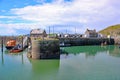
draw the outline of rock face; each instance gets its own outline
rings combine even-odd
[[[103,30],[99,31],[100,33],[107,36],[107,35],[111,35],[111,38],[112,36],[115,40],[115,44],[120,44],[120,24],[115,25],[111,26],[110,26]]]
[[[31,51],[32,52],[28,53],[28,57],[31,57],[33,59],[59,59],[60,57],[60,53],[59,40],[41,40],[43,41],[37,40],[33,40],[32,42],[32,46]]]
[[[119,44],[120,46],[120,35],[119,37],[115,37],[115,44]]]

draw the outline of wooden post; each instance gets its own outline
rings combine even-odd
[[[50,25],[49,27],[49,38],[50,36]]]
[[[21,57],[22,60],[22,64],[24,64],[23,56],[23,52],[21,56],[22,58]]]
[[[3,53],[3,38],[2,36],[1,45],[1,50]]]
[[[22,37],[22,51],[23,49],[23,35]]]
[[[2,56],[1,60],[2,58],[2,64],[4,64],[4,60],[3,53],[3,36],[1,39],[1,51],[2,53],[1,58]]]
[[[54,35],[54,25],[53,27],[53,37]]]
[[[3,51],[1,57],[2,61],[2,65],[4,65],[4,58]]]

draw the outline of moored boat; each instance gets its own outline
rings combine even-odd
[[[19,44],[17,44],[17,45],[13,47],[10,51],[10,53],[16,53],[24,51],[23,50],[21,45]]]
[[[10,50],[10,53],[18,53],[24,51],[21,49],[14,49]]]
[[[6,46],[6,49],[10,50],[15,46]]]
[[[10,50],[11,49],[16,45],[16,40],[9,40],[6,45],[6,49]]]

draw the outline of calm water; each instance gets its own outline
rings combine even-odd
[[[61,54],[60,59],[61,60],[31,60],[27,58],[27,50],[22,53],[16,54],[11,54],[7,52],[4,48],[4,53],[0,52],[0,80],[120,80],[120,48],[117,47],[119,46],[102,46],[104,47],[98,46],[78,46],[76,47],[69,47],[61,48],[63,53]]]

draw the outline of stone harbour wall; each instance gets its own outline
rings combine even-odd
[[[64,45],[68,45],[69,44],[71,46],[79,46],[92,45],[101,45],[102,43],[106,43],[108,45],[113,45],[114,43],[114,39],[112,38],[60,38],[59,41],[60,39],[60,43],[64,43]]]
[[[59,59],[60,57],[60,53],[59,40],[32,40],[32,46],[31,50],[28,54],[28,58],[29,57],[33,59]]]

